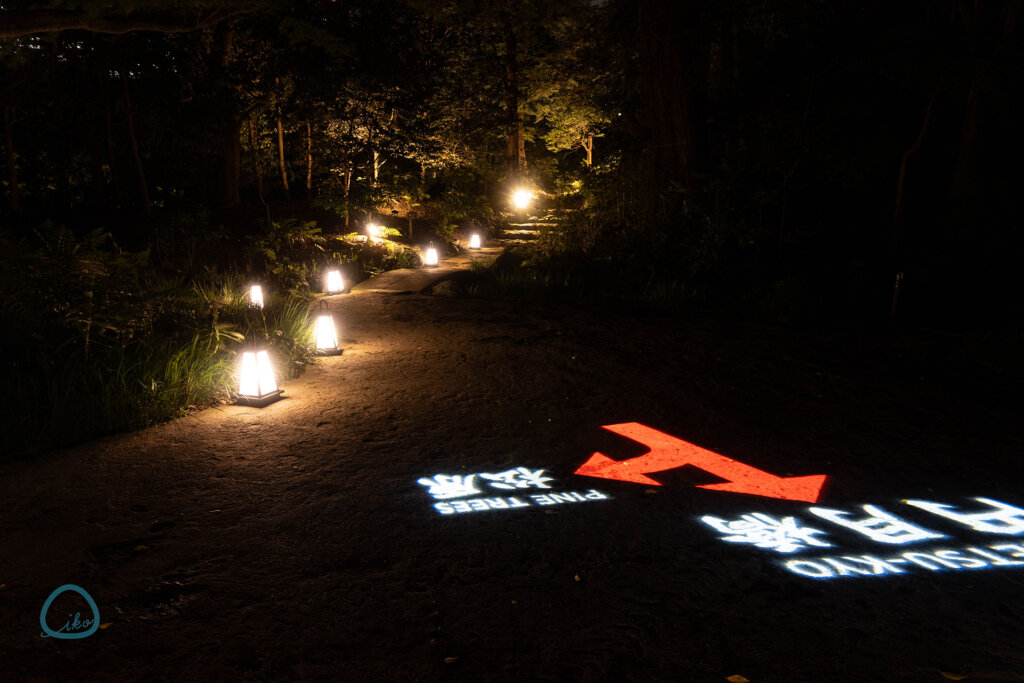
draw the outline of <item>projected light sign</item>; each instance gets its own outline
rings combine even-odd
[[[576,470],[575,474],[642,484],[649,486],[662,486],[659,482],[645,475],[687,466],[695,467],[725,479],[725,483],[701,485],[699,488],[787,500],[796,500],[812,503],[817,502],[827,478],[823,475],[781,477],[759,469],[636,422],[602,426],[604,429],[646,446],[649,450],[646,454],[623,461],[616,461],[596,451],[590,459]]]
[[[937,530],[920,526],[878,506],[868,504],[855,511],[809,506],[806,513],[846,530],[840,534],[852,532],[888,548],[875,554],[840,554],[830,553],[809,558],[791,559],[780,563],[786,570],[802,576],[821,579],[860,576],[883,576],[923,570],[932,571],[982,569],[997,567],[1024,566],[1024,543],[1004,543],[992,536],[1024,536],[1024,510],[990,498],[973,498],[972,512],[965,512],[952,505],[920,500],[903,500],[904,504],[958,524],[976,533],[988,535],[985,543],[903,550],[908,546],[951,537]],[[807,525],[795,516],[775,517],[754,511],[732,520],[711,516],[701,517],[702,522],[721,534],[720,539],[729,543],[750,545],[767,551],[789,555],[817,548],[836,548],[828,531]],[[936,518],[936,525],[949,523]]]
[[[992,536],[1024,536],[1024,510],[991,498],[973,498],[974,512],[965,512],[953,505],[921,500],[902,500],[915,515],[923,511],[938,518],[923,527],[879,506],[867,504],[855,511],[813,506],[805,508],[814,526],[795,516],[778,517],[755,511],[730,519],[707,515],[699,519],[718,533],[721,540],[732,544],[745,544],[784,556],[814,551],[815,556],[780,561],[782,568],[801,576],[822,579],[861,576],[882,576],[919,571],[971,570],[998,567],[1024,566],[1024,542],[1006,543]],[[648,447],[646,454],[619,461],[596,451],[574,474],[653,486],[663,485],[648,474],[689,466],[700,469],[727,480],[723,483],[699,485],[698,488],[815,504],[821,498],[827,475],[778,476],[635,422],[603,426],[606,430]],[[843,554],[833,537],[841,539],[844,534],[854,539],[857,535],[886,549],[873,554]],[[987,537],[984,542],[966,543],[930,526],[948,525],[952,522]],[[935,546],[943,538],[949,545]]]
[[[418,483],[427,488],[427,493],[436,501],[433,506],[439,514],[448,515],[494,510],[509,510],[530,507],[580,503],[608,499],[607,495],[592,489],[583,492],[573,491],[550,492],[552,477],[545,476],[546,470],[534,470],[524,467],[518,467],[507,471],[496,473],[478,473],[466,475],[453,475],[439,474],[418,479]]]

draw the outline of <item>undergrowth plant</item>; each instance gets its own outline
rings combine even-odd
[[[247,279],[238,274],[203,270],[191,283],[180,276],[159,275],[149,264],[149,254],[120,252],[100,230],[79,240],[67,230],[44,225],[31,240],[16,241],[0,233],[0,247],[7,257],[0,264],[0,284],[6,296],[0,298],[0,341],[7,357],[0,367],[0,381],[11,390],[0,393],[5,450],[0,457],[36,452],[104,434],[138,428],[181,415],[194,409],[230,399],[237,384],[238,353],[252,339],[266,345],[275,361],[279,380],[297,376],[315,360],[309,294],[270,286],[265,309],[251,307],[246,294]]]

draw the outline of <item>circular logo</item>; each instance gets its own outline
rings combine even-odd
[[[59,639],[78,639],[88,637],[98,630],[100,618],[98,608],[95,602],[85,590],[75,584],[65,584],[52,592],[44,603],[40,615],[40,624],[43,630],[41,637],[51,637]],[[84,598],[92,611],[93,620],[88,630],[76,633],[52,630],[46,623],[46,615],[55,598],[66,591],[76,592]],[[66,624],[62,628],[67,628],[70,624]]]

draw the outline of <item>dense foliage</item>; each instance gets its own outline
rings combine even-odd
[[[146,215],[201,203],[221,212],[260,206],[234,227],[296,216],[295,200],[312,201],[329,212],[324,231],[348,232],[382,219],[407,235],[418,220],[421,237],[450,239],[459,221],[477,221],[498,229],[510,187],[528,183],[566,210],[568,229],[548,240],[547,249],[582,265],[604,260],[680,282],[724,305],[791,315],[889,317],[900,273],[899,316],[974,323],[991,312],[991,293],[1012,286],[1009,242],[1016,235],[1016,190],[1023,177],[1014,157],[1022,142],[1017,119],[1022,81],[1019,3],[915,0],[907,3],[626,0],[507,3],[367,0],[239,3],[55,0],[5,4],[0,8],[6,223],[22,234],[47,219],[79,229],[102,226],[133,248],[145,249],[153,236]]]

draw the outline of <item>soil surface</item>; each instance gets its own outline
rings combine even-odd
[[[330,298],[343,330],[344,351],[283,386],[286,398],[265,408],[221,407],[163,425],[0,466],[0,680],[719,681],[738,675],[752,682],[1024,680],[1024,547],[1024,534],[987,533],[901,502],[913,498],[953,505],[962,513],[994,509],[971,498],[983,496],[1023,508],[1020,405],[968,385],[955,387],[863,336],[735,322],[621,314],[525,303],[411,294],[359,293]],[[868,503],[943,537],[902,545],[886,544],[809,512],[809,503],[697,487],[724,479],[688,466],[650,475],[661,487],[573,474],[597,450],[618,461],[641,455],[646,448],[601,428],[630,421],[644,424],[778,476],[829,475],[818,506],[849,512],[846,520],[862,520]],[[701,516],[733,521],[754,512],[819,530],[818,543],[787,553],[723,539]],[[82,639],[41,638],[40,612],[50,593],[66,583],[82,587],[96,603],[103,628]],[[420,478],[472,474],[479,495],[436,500]],[[85,600],[68,591],[53,600],[46,623],[56,631],[75,611],[89,617]],[[538,487],[503,489],[482,476],[521,468],[543,472]],[[810,578],[784,565],[793,559],[807,573],[835,570],[836,578]],[[868,555],[891,563],[820,560]],[[919,550],[918,564],[901,558]]]

